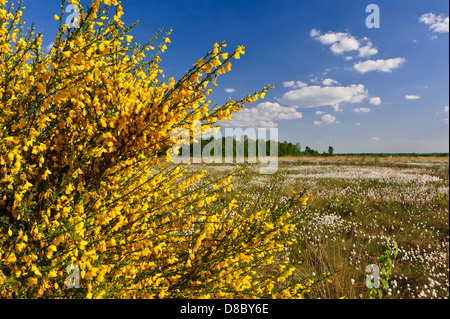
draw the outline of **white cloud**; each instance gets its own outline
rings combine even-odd
[[[283,86],[286,87],[293,87],[295,86],[295,82],[293,81],[285,81],[284,83],[283,81]]]
[[[449,17],[442,14],[437,16],[433,13],[429,13],[423,14],[419,19],[419,21],[428,25],[431,32],[440,33],[448,33],[449,31]]]
[[[338,81],[330,78],[326,78],[328,79],[324,79],[322,83],[322,84],[326,86],[330,86],[334,84],[341,84]]]
[[[317,115],[321,115],[326,113],[322,111],[321,111],[316,111],[315,114]]]
[[[370,140],[374,142],[378,142],[377,143],[381,142],[381,139],[378,137],[372,137]]]
[[[336,105],[332,105],[332,109],[333,108],[335,112],[342,112],[343,110],[341,109],[339,104],[334,104]]]
[[[301,81],[285,81],[287,82],[283,82],[283,86],[287,88],[299,88],[303,87],[308,86],[308,84]]]
[[[313,108],[323,106],[333,106],[334,110],[339,112],[339,105],[342,103],[357,103],[368,97],[368,93],[364,85],[361,84],[355,85],[356,84],[348,86],[309,86],[289,91],[285,93],[279,102],[298,108]]]
[[[322,121],[325,123],[330,124],[336,121],[336,117],[333,116],[329,114],[324,114],[322,117]]]
[[[319,125],[323,123],[327,124],[331,124],[335,122],[338,123],[336,120],[336,117],[333,116],[329,114],[326,114],[322,115],[322,121],[314,121],[313,124],[315,125]]]
[[[383,59],[375,60],[368,60],[363,62],[355,63],[353,67],[354,67],[354,69],[361,73],[364,73],[372,71],[385,72],[392,72],[392,70],[397,68],[401,66],[406,60],[405,58],[399,58],[388,59],[384,60]]]
[[[368,113],[372,110],[370,108],[362,107],[358,108],[353,109],[354,112],[359,113]]]
[[[369,103],[373,105],[377,105],[381,104],[381,98],[379,97],[374,97],[370,99]]]
[[[410,100],[414,100],[422,98],[418,95],[407,95],[406,94],[405,99]]]
[[[320,30],[313,29],[311,30],[309,35],[312,37],[316,37],[320,35],[321,34]]]
[[[296,83],[296,87],[299,88],[308,86],[308,84],[300,81],[297,81]]]
[[[285,120],[298,119],[302,118],[302,113],[297,111],[294,107],[284,107],[277,103],[263,102],[252,108],[244,108],[233,115],[231,120],[222,123],[222,125],[226,127],[276,127],[279,125],[273,121],[275,120]]]
[[[236,90],[237,89],[231,88],[226,88],[224,91],[231,94],[232,92],[233,94]]]
[[[377,49],[372,47],[372,43],[369,41],[367,45],[359,49],[359,57],[368,57],[372,55],[374,55],[378,53],[378,51]]]
[[[360,126],[362,124],[358,122],[358,123],[353,124],[356,126]]]
[[[312,29],[310,33],[310,36],[325,45],[331,45],[330,50],[336,55],[340,55],[346,52],[355,51],[359,51],[359,57],[368,57],[374,55],[378,53],[378,51],[366,37],[361,40],[357,40],[354,36],[348,33],[342,32],[334,32],[330,31],[325,34],[321,34],[320,30]],[[362,41],[367,41],[366,45],[362,45]],[[347,56],[345,59],[349,59]]]
[[[359,43],[354,37],[350,37],[344,36],[330,47],[331,51],[335,54],[341,54],[345,52],[350,51],[358,50],[359,48]]]

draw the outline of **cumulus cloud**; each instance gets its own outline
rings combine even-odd
[[[313,108],[323,106],[332,106],[338,112],[340,103],[357,103],[368,97],[368,92],[364,85],[361,84],[355,85],[356,84],[348,86],[309,86],[297,89],[291,90],[285,93],[279,101],[279,102],[298,108]]]
[[[314,121],[313,124],[315,125],[319,125],[323,123],[327,124],[331,124],[335,122],[337,123],[336,121],[336,117],[333,116],[329,114],[326,114],[322,115],[322,121]]]
[[[406,60],[405,58],[399,58],[372,60],[368,60],[363,62],[355,63],[353,67],[356,70],[361,73],[365,73],[373,71],[384,72],[392,72],[392,70],[400,67]]]
[[[449,31],[449,17],[442,14],[440,15],[436,15],[432,12],[424,14],[419,18],[419,22],[427,24],[429,26],[429,30],[434,33],[448,33]]]
[[[231,88],[226,88],[224,91],[231,94],[232,92],[233,94],[236,90],[237,89]]]
[[[381,104],[381,98],[379,97],[374,97],[370,99],[369,103],[373,105],[377,105]]]
[[[308,84],[301,81],[285,81],[287,82],[283,82],[283,86],[287,88],[299,88],[303,87],[308,86]]]
[[[328,79],[324,79],[322,83],[322,84],[326,86],[330,86],[334,84],[341,84],[338,81],[330,78],[326,78]]]
[[[414,100],[422,98],[418,95],[407,95],[406,94],[405,99],[410,100]]]
[[[329,114],[324,114],[322,117],[322,121],[325,123],[330,124],[336,121],[336,117],[333,116]]]
[[[372,47],[372,43],[369,41],[366,46],[360,48],[359,51],[359,57],[368,57],[374,55],[378,53],[378,51],[377,49]]]
[[[310,31],[310,36],[314,38],[315,37],[319,36],[321,33],[319,30],[313,29]]]
[[[295,86],[295,82],[293,81],[285,81],[284,83],[283,81],[283,86],[286,87],[291,87]]]
[[[294,107],[284,107],[277,103],[265,102],[259,104],[253,108],[246,108],[241,110],[234,114],[231,120],[222,123],[223,127],[277,127],[278,125],[274,120],[285,120],[298,119],[302,118],[302,113],[297,111]]]
[[[378,50],[374,48],[372,43],[366,37],[361,40],[356,39],[353,35],[343,32],[334,32],[330,31],[325,34],[321,34],[321,30],[311,29],[310,36],[325,45],[331,45],[330,49],[334,55],[340,55],[346,52],[355,51],[359,52],[358,56],[363,57],[368,57],[377,54]],[[345,59],[349,59],[347,56]]]
[[[358,108],[353,109],[354,112],[359,113],[368,113],[372,110],[370,108],[362,107]]]

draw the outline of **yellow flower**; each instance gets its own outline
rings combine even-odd
[[[33,265],[32,270],[33,271],[35,275],[40,276],[42,276],[41,272],[37,269],[35,265]]]
[[[236,59],[240,59],[240,54],[245,54],[244,48],[243,46],[239,46],[234,55],[235,60]]]
[[[17,244],[16,245],[16,249],[20,252],[22,252],[26,246],[25,243],[21,242],[23,243]]]
[[[310,197],[308,196],[299,200],[303,201],[302,202],[302,205],[305,206],[307,205],[307,201],[308,201]]]
[[[69,184],[66,188],[65,194],[66,193],[68,195],[74,190],[74,186],[71,184]]]
[[[225,70],[227,71],[231,71],[231,64],[228,60],[225,64]]]
[[[52,245],[51,245],[46,249],[49,251],[55,251],[53,252],[57,251],[57,250],[56,246]]]
[[[29,277],[31,278],[28,278],[28,285],[31,286],[36,285],[37,283],[37,278],[33,277]]]

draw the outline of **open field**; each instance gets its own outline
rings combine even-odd
[[[290,158],[280,159],[277,175],[260,175],[256,164],[247,173],[234,181],[234,192],[249,194],[256,198],[263,188],[274,178],[278,177],[285,184],[277,195],[280,203],[294,190],[299,191],[307,187],[313,196],[306,207],[294,213],[306,215],[290,235],[298,241],[278,258],[302,261],[296,268],[299,275],[303,277],[328,271],[337,271],[332,283],[319,283],[307,297],[316,298],[368,298],[370,290],[366,286],[366,267],[370,264],[377,264],[387,245],[395,241],[398,245],[398,254],[393,263],[388,289],[384,289],[382,298],[449,298],[449,157],[401,157],[385,158],[357,156],[336,156],[315,158]],[[237,169],[235,165],[225,164],[208,165],[192,164],[189,169],[205,168],[213,178]]]

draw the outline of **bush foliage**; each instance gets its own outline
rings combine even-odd
[[[169,165],[171,147],[178,141],[170,139],[171,132],[179,128],[191,129],[193,121],[202,121],[202,133],[250,103],[264,96],[269,87],[239,100],[212,107],[207,99],[219,76],[231,70],[231,59],[239,59],[245,48],[240,46],[230,54],[224,52],[227,43],[217,44],[177,81],[165,77],[159,66],[160,56],[167,48],[170,32],[158,34],[145,45],[133,44],[130,31],[135,25],[126,27],[122,21],[123,9],[117,0],[93,0],[89,7],[81,10],[78,28],[68,28],[57,15],[60,25],[50,52],[42,50],[42,34],[26,28],[22,16],[22,3],[16,5],[0,0],[0,298],[231,298],[302,297],[314,282],[307,278],[293,278],[295,268],[291,264],[275,265],[275,256],[292,242],[287,235],[294,227],[297,217],[289,213],[293,206],[306,202],[307,192],[295,193],[285,205],[278,207],[271,196],[257,204],[243,197],[230,198],[233,176],[210,182],[203,178],[206,172],[192,172],[181,166]],[[67,284],[71,264],[79,268],[79,289]],[[68,3],[62,0],[61,17]],[[166,158],[157,158],[162,151]]]

